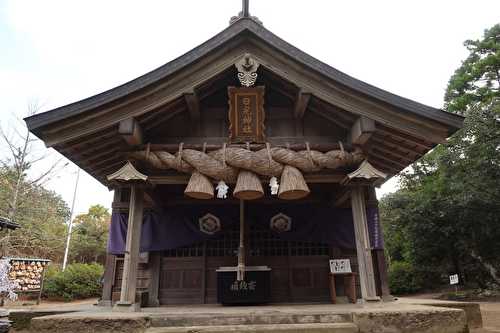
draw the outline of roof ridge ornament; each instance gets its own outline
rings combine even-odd
[[[249,12],[249,0],[242,0],[242,12],[241,10],[237,16],[235,16],[231,17],[230,21],[230,25],[243,18],[248,18],[252,20],[261,25],[263,25],[262,21],[261,21],[255,16],[251,16]]]

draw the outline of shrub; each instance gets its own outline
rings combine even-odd
[[[46,297],[53,298],[62,298],[67,301],[70,301],[76,299],[81,299],[100,296],[101,290],[101,285],[100,281],[104,271],[103,266],[94,262],[93,264],[72,264],[67,266],[65,271],[52,267],[47,271],[45,279],[43,292]]]
[[[401,261],[393,261],[390,265],[388,272],[389,277],[389,284],[391,292],[396,295],[401,294],[407,294],[416,292],[422,289],[422,286],[419,280],[420,280],[413,266],[409,263]]]

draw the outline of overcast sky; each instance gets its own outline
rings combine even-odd
[[[9,130],[22,125],[16,118],[23,118],[29,101],[38,101],[43,111],[85,98],[135,78],[183,54],[227,27],[230,18],[241,9],[241,0],[103,1],[49,1],[0,0],[0,124]],[[350,75],[396,94],[436,107],[442,107],[444,91],[450,76],[467,54],[463,44],[463,40],[480,38],[484,30],[500,21],[500,0],[456,1],[399,1],[250,0],[250,13],[259,17],[267,28],[300,49]],[[90,205],[99,203],[110,207],[112,194],[88,175],[82,174],[75,212],[85,212]],[[71,164],[47,185],[70,203],[73,189],[76,167]],[[393,190],[395,181],[389,181],[378,194]],[[41,172],[44,166],[39,164],[33,173]]]

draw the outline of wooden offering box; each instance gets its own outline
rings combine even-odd
[[[217,274],[217,302],[224,305],[247,304],[260,304],[269,303],[271,294],[270,275],[271,269],[266,266],[249,266],[245,268],[245,277],[243,281],[237,281],[237,267],[221,267],[216,270]]]

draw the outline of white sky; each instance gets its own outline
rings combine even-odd
[[[90,96],[128,81],[177,57],[211,37],[226,27],[231,17],[241,9],[241,0],[126,1],[122,0],[49,1],[0,0],[0,122],[4,129],[21,125],[14,119],[23,117],[29,101],[38,100],[44,111]],[[436,107],[441,107],[444,93],[448,79],[468,53],[462,45],[463,40],[480,38],[484,30],[499,22],[500,1],[492,0],[460,1],[400,1],[319,1],[251,0],[251,13],[258,16],[271,31],[311,55],[355,77],[397,94]],[[108,190],[84,173],[81,178],[75,213],[85,212],[90,205],[99,203],[109,207],[113,196]],[[71,165],[48,185],[70,203],[72,195],[76,167]],[[379,194],[395,189],[395,179],[385,184]]]

